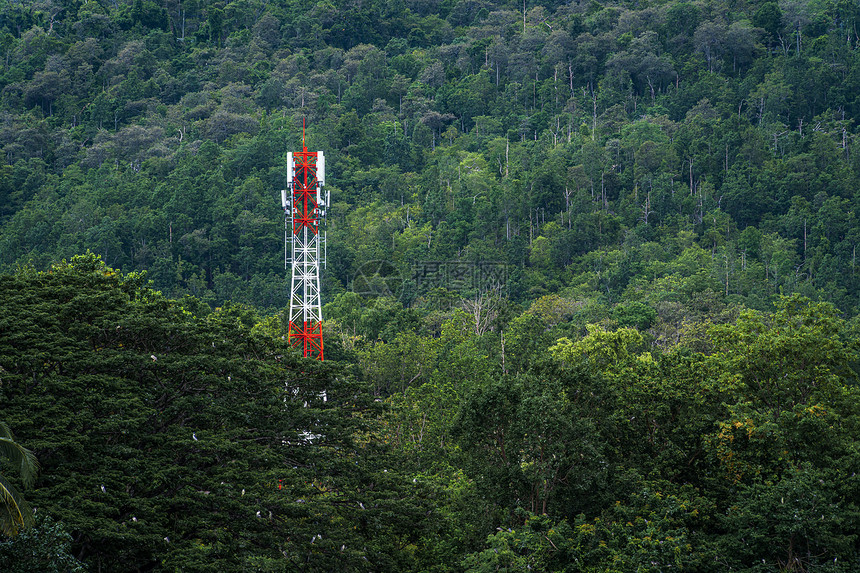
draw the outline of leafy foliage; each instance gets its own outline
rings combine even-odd
[[[5,158],[0,186],[0,268],[9,271],[31,261],[39,269],[90,248],[123,272],[146,269],[158,289],[177,299],[188,293],[218,307],[230,299],[270,311],[282,308],[278,189],[284,186],[284,153],[300,144],[299,118],[309,119],[308,141],[327,152],[333,193],[331,263],[323,288],[330,301],[371,261],[386,261],[406,276],[418,260],[501,261],[519,269],[508,278],[508,295],[520,304],[578,286],[605,297],[619,323],[647,328],[664,320],[660,307],[711,290],[725,303],[766,310],[776,295],[795,292],[826,301],[853,315],[857,306],[854,137],[857,129],[855,11],[842,4],[782,8],[776,3],[704,6],[675,2],[646,7],[626,3],[523,6],[512,4],[347,4],[195,3],[137,1],[107,6],[48,4],[29,11],[13,2],[2,5],[1,144]],[[402,301],[409,304],[428,292],[415,284]]]
[[[30,499],[72,535],[72,551],[93,569],[364,570],[669,570],[706,571],[851,570],[857,559],[857,315],[860,296],[857,262],[858,9],[849,2],[663,3],[360,2],[81,2],[0,3],[0,393],[2,417],[44,464]],[[331,192],[328,263],[323,279],[328,365],[304,363],[284,343],[283,221],[276,194],[285,184],[284,153],[301,145],[300,119],[308,118],[307,143],[327,153]],[[501,271],[485,284],[469,280],[489,268]]]
[[[87,568],[70,553],[72,538],[62,525],[48,517],[38,516],[34,526],[20,532],[17,536],[0,542],[0,564],[4,570],[13,573],[24,573],[35,568],[46,573],[84,573]]]
[[[113,570],[146,567],[246,569],[252,567],[284,569],[298,565],[324,569],[336,562],[355,568],[399,569],[408,557],[400,554],[406,529],[401,524],[391,539],[389,528],[423,509],[420,493],[407,510],[400,474],[389,475],[376,446],[359,436],[371,430],[362,420],[368,405],[349,382],[338,382],[331,367],[300,360],[283,340],[261,333],[253,310],[236,305],[199,317],[145,286],[138,275],[120,275],[89,254],[40,273],[27,270],[0,278],[0,296],[5,310],[0,344],[4,377],[2,389],[6,415],[26,435],[42,459],[43,475],[31,499],[36,507],[61,520],[72,534],[76,554],[86,562]]]
[[[2,507],[0,511],[0,532],[8,536],[15,536],[21,528],[32,525],[33,518],[30,506],[9,480],[0,473],[0,503]],[[4,460],[18,471],[25,486],[32,487],[35,480],[39,465],[34,454],[16,442],[10,429],[5,422],[0,421],[0,460]]]

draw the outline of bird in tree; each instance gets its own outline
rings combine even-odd
[[[14,488],[6,477],[0,471],[0,535],[13,536],[17,534],[20,528],[32,525],[33,521],[33,513],[29,505],[20,493]],[[8,425],[0,420],[0,460],[6,460],[9,465],[18,468],[24,486],[29,488],[34,484],[39,465],[37,459],[33,453],[16,442]]]

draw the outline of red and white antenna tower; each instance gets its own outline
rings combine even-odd
[[[303,126],[303,151],[294,153],[290,152],[287,159],[288,189],[281,191],[282,203],[285,213],[285,269],[290,263],[292,269],[289,318],[289,340],[293,347],[301,348],[304,356],[323,360],[323,344],[320,284],[320,263],[324,268],[326,261],[325,210],[328,203],[328,191],[323,195],[323,187],[325,183],[325,164],[323,151],[309,152],[306,146]]]

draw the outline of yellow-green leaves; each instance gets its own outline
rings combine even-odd
[[[638,360],[647,361],[652,360],[649,353],[638,356],[633,354],[643,343],[643,337],[637,330],[630,328],[622,328],[612,332],[608,331],[597,325],[590,324],[586,326],[588,334],[579,341],[574,342],[567,338],[562,338],[550,350],[551,355],[557,360],[570,365],[586,362],[589,366],[602,370],[615,366],[619,366],[633,356]]]

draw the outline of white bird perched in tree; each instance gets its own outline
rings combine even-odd
[[[101,487],[101,491],[104,493],[106,493],[106,490],[104,485],[99,486]]]
[[[259,518],[261,518],[261,512],[259,511],[256,512],[256,517]]]
[[[154,361],[157,361],[157,357],[155,355],[151,355],[151,359]]]
[[[194,441],[198,441],[198,438],[196,436],[196,432],[193,432],[192,435],[192,437]]]

